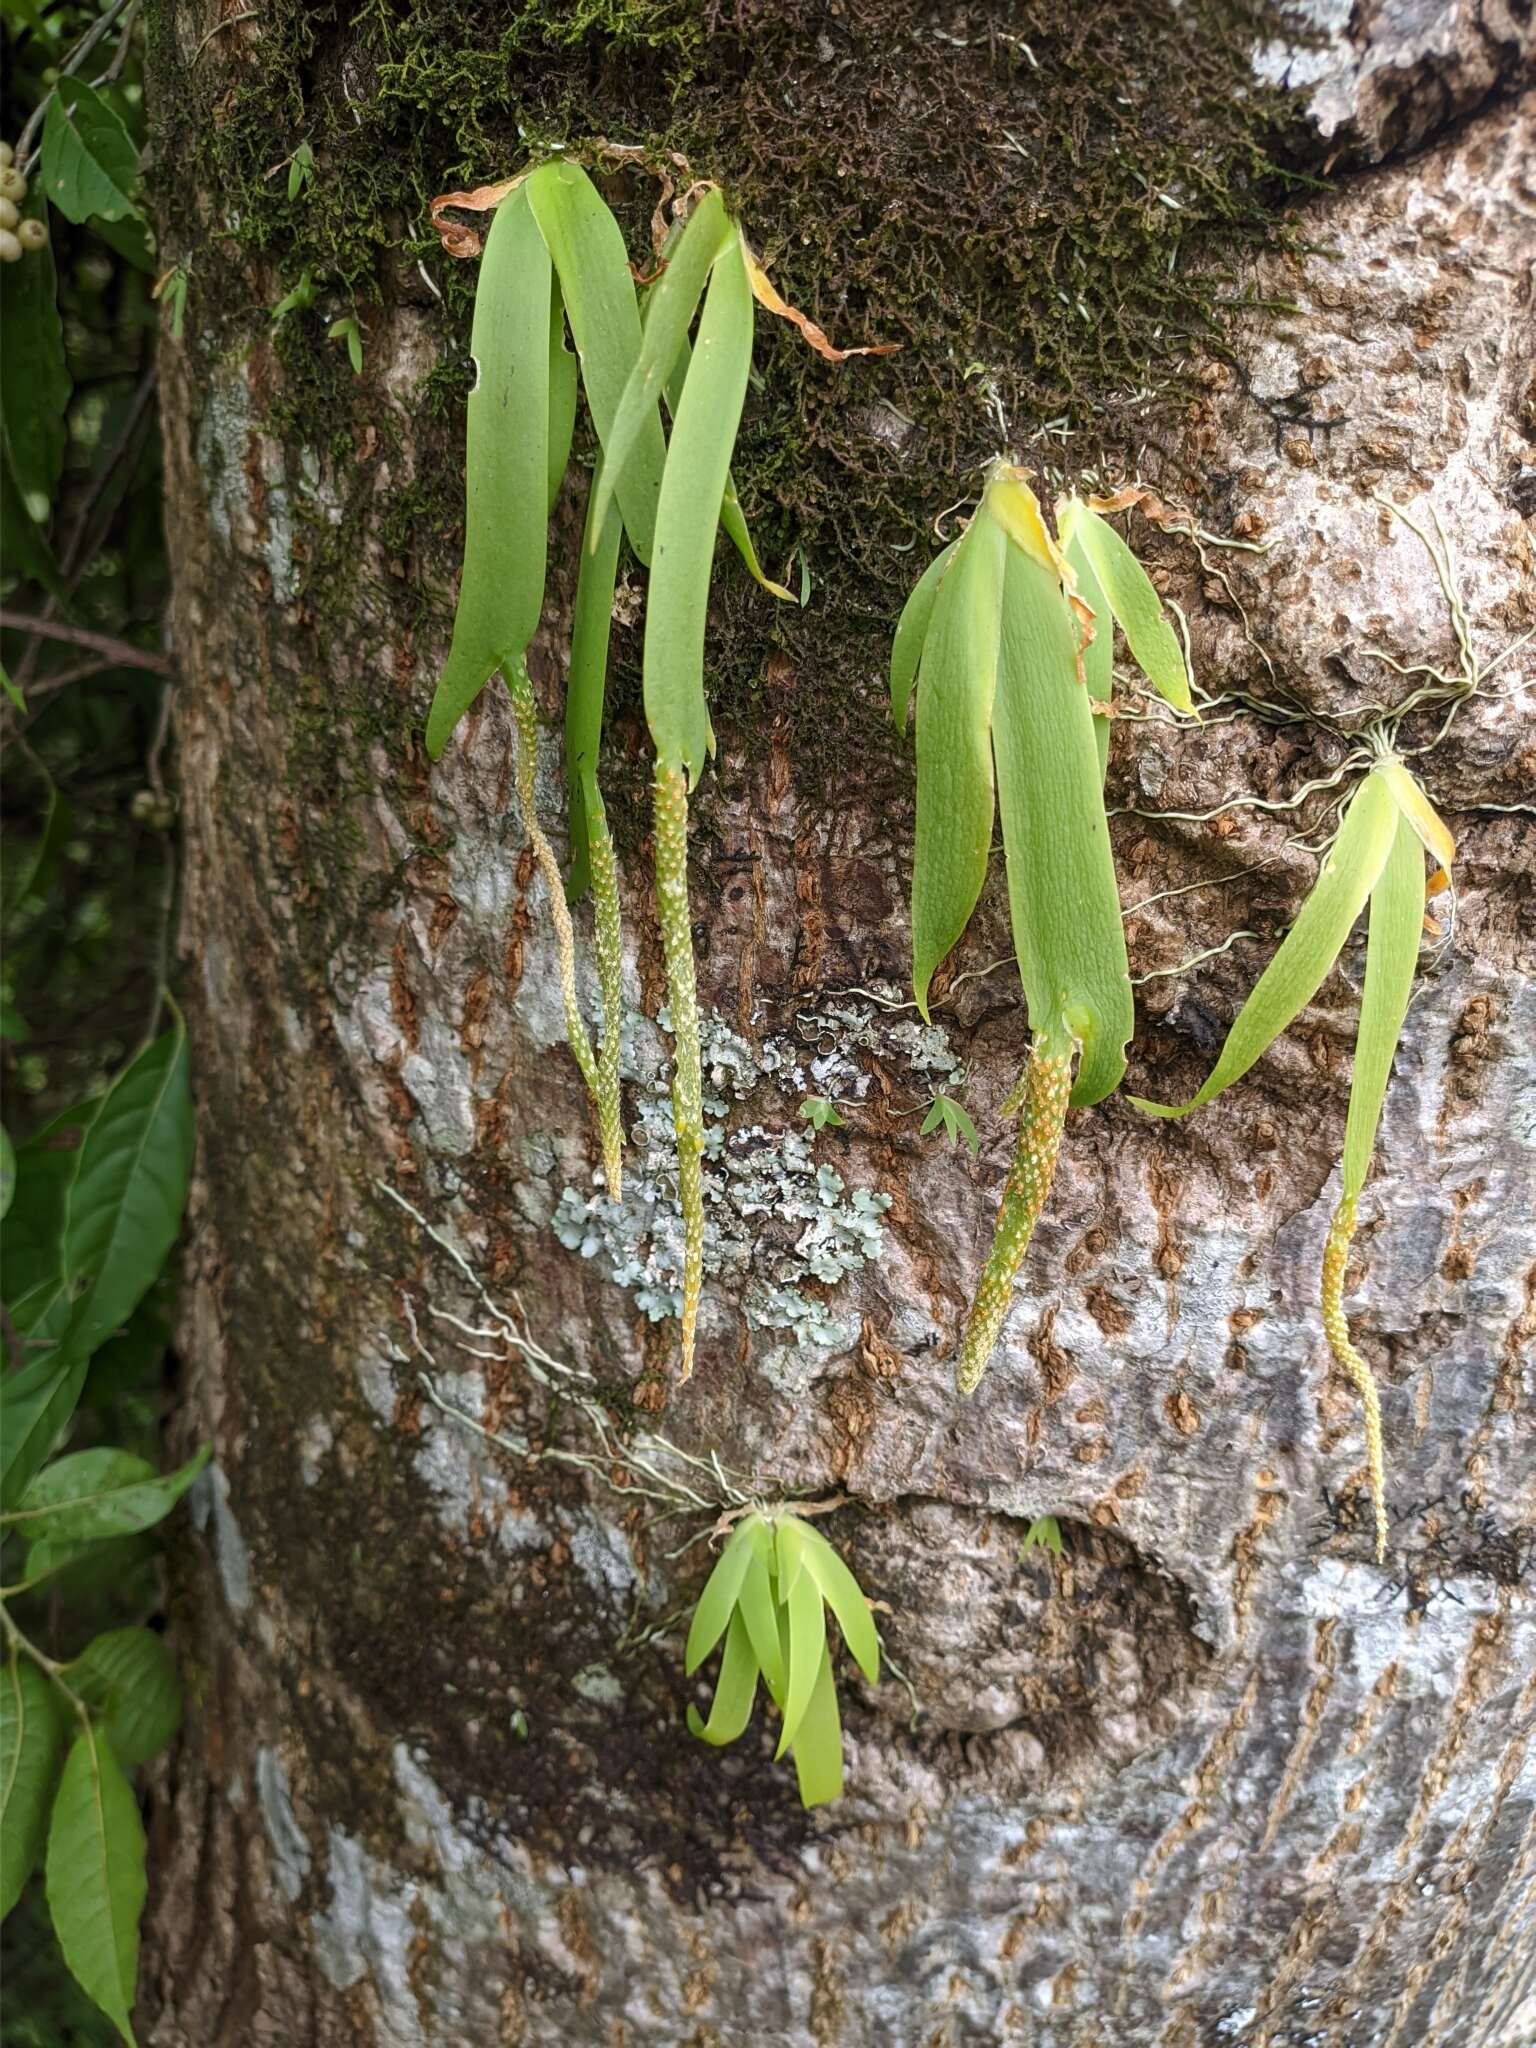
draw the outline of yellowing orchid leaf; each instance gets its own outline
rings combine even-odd
[[[1176,709],[1188,713],[1193,711],[1190,681],[1182,648],[1164,612],[1161,599],[1136,557],[1117,530],[1081,500],[1067,498],[1058,510],[1062,538],[1071,559],[1075,545],[1086,559],[1109,608],[1124,633],[1134,660],[1160,695]]]
[[[1326,978],[1386,863],[1396,829],[1398,806],[1380,770],[1372,770],[1351,799],[1338,834],[1312,890],[1290,930],[1235,1021],[1214,1069],[1192,1099],[1183,1105],[1163,1105],[1132,1097],[1137,1107],[1157,1117],[1179,1117],[1208,1102],[1243,1075],[1290,1024]]]

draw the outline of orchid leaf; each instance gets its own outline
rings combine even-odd
[[[643,669],[646,714],[661,767],[685,770],[690,784],[697,780],[710,744],[710,729],[703,685],[703,648],[713,556],[721,504],[750,368],[753,308],[738,238],[714,265],[689,369],[676,412],[656,520],[656,543],[647,608]]]
[[[709,1744],[719,1747],[738,1738],[748,1724],[756,1694],[759,1665],[741,1612],[731,1614],[709,1722],[704,1723],[690,1704],[687,1717],[691,1732]]]
[[[1396,829],[1398,809],[1389,786],[1378,770],[1371,772],[1351,799],[1333,846],[1301,911],[1234,1023],[1215,1067],[1192,1099],[1183,1105],[1163,1105],[1133,1097],[1137,1107],[1157,1117],[1179,1117],[1211,1100],[1247,1072],[1311,999],[1327,976],[1385,865]]]
[[[754,581],[769,594],[785,602],[796,603],[795,595],[782,584],[770,578],[763,569],[755,548],[733,479],[728,472],[720,510],[720,523]]]
[[[523,188],[558,274],[567,317],[581,363],[582,381],[600,442],[608,450],[620,401],[641,347],[640,315],[623,236],[613,215],[580,165],[563,159],[546,162],[530,175]],[[649,563],[665,454],[660,418],[653,406],[644,414],[622,474],[615,475],[614,485],[631,542],[642,563]]]
[[[596,820],[589,816],[588,785],[595,777],[601,749],[607,668],[622,526],[617,508],[609,511],[595,545],[590,545],[601,461],[588,497],[587,523],[573,608],[570,661],[567,679],[564,734],[570,849],[566,898],[574,904],[586,893],[591,877],[591,829]]]
[[[959,540],[950,543],[931,561],[909,596],[901,614],[893,641],[890,664],[890,688],[892,719],[899,733],[906,729],[912,692],[940,584],[959,545]]]
[[[749,1561],[738,1592],[738,1609],[770,1692],[776,1700],[782,1701],[785,1681],[785,1665],[769,1564],[763,1555],[755,1552]]]
[[[465,554],[450,654],[436,690],[427,726],[427,753],[437,759],[459,720],[499,665],[522,657],[539,625],[545,578],[550,458],[551,271],[549,254],[529,205],[526,186],[519,186],[495,213],[482,256],[470,339],[477,375],[467,409]]]
[[[711,189],[700,199],[667,259],[664,273],[648,292],[638,352],[615,411],[610,432],[604,437],[605,463],[602,477],[594,482],[597,522],[601,522],[613,492],[615,475],[627,464],[648,421],[659,420],[658,403],[687,335],[713,265],[734,234],[719,190]]]
[[[1006,538],[1000,526],[980,513],[957,544],[948,572],[939,581],[920,661],[917,688],[917,811],[912,891],[913,984],[917,1005],[926,1020],[931,977],[965,930],[985,880],[994,814],[991,724],[997,671]]]
[[[548,510],[551,515],[559,497],[570,455],[578,397],[579,377],[578,360],[566,344],[564,304],[557,280],[552,279],[550,301],[549,365],[548,374],[549,418],[547,456]]]
[[[805,1570],[812,1576],[838,1621],[846,1645],[870,1684],[879,1683],[879,1640],[868,1603],[850,1569],[832,1547],[816,1530],[806,1527],[800,1531]]]
[[[786,1516],[778,1528],[779,1594],[788,1616],[789,1641],[782,1726],[776,1755],[782,1757],[793,1744],[815,1688],[826,1651],[825,1616],[821,1587],[805,1564],[804,1528],[795,1517]]]
[[[1417,968],[1425,903],[1424,853],[1411,819],[1399,812],[1389,854],[1371,896],[1364,981],[1343,1153],[1342,1192],[1346,1200],[1359,1196],[1368,1173],[1382,1106]]]
[[[1160,695],[1175,708],[1186,713],[1193,711],[1190,682],[1182,648],[1165,614],[1160,596],[1129,546],[1116,529],[1080,500],[1068,499],[1060,511],[1061,536],[1070,560],[1074,543],[1081,549],[1114,617],[1124,633],[1134,660]],[[1099,612],[1087,590],[1081,594]]]
[[[807,1809],[840,1798],[844,1786],[842,1732],[835,1683],[829,1651],[824,1648],[816,1680],[792,1746],[802,1806]]]
[[[755,1553],[751,1518],[747,1518],[731,1535],[706,1584],[694,1612],[684,1652],[684,1673],[690,1676],[715,1647],[725,1632],[749,1563]]]
[[[992,723],[1012,928],[1033,1036],[1058,1052],[1081,1046],[1072,1103],[1092,1104],[1114,1090],[1125,1069],[1124,1049],[1135,1024],[1123,929],[1088,696],[1077,674],[1076,625],[1054,571],[1010,542],[1002,610],[1002,656]]]

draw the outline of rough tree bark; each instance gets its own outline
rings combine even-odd
[[[1012,972],[974,975],[1004,952],[1005,908],[991,893],[931,1032],[901,1008],[911,779],[898,746],[857,737],[806,767],[805,703],[877,702],[891,613],[826,577],[801,636],[730,709],[700,811],[693,882],[721,1149],[712,1176],[716,1252],[695,1382],[671,1396],[667,1188],[658,948],[649,915],[633,715],[616,720],[616,807],[627,827],[634,1192],[623,1220],[594,1207],[594,1137],[561,1026],[545,903],[510,802],[509,717],[494,691],[435,769],[417,739],[444,638],[453,524],[402,539],[401,505],[453,502],[455,422],[432,434],[420,382],[447,346],[440,309],[410,273],[368,314],[365,373],[329,443],[304,422],[261,312],[291,282],[239,237],[248,201],[200,180],[172,138],[183,94],[223,122],[295,12],[162,0],[155,31],[159,177],[174,256],[196,251],[187,342],[167,352],[165,399],[186,878],[182,940],[202,1117],[186,1305],[184,1430],[219,1453],[174,1615],[198,1710],[157,1795],[144,2038],[171,2044],[820,2043],[1494,2048],[1534,2039],[1530,1726],[1536,1703],[1530,1190],[1536,1146],[1529,646],[1514,648],[1422,766],[1461,841],[1455,921],[1428,955],[1391,1089],[1352,1290],[1357,1335],[1381,1377],[1394,1525],[1388,1566],[1372,1564],[1355,1398],[1329,1367],[1315,1297],[1341,1135],[1360,953],[1246,1083],[1188,1125],[1152,1125],[1120,1100],[1070,1119],[1062,1169],[991,1375],[962,1405],[945,1364],[990,1228],[1008,1146],[997,1114],[1025,1042]],[[1297,95],[1324,179],[1246,276],[1258,301],[1120,457],[1237,550],[1164,536],[1151,554],[1189,618],[1203,686],[1293,703],[1294,717],[1120,728],[1110,787],[1141,1019],[1131,1078],[1141,1093],[1186,1093],[1306,887],[1337,783],[1293,809],[1213,808],[1237,791],[1279,802],[1338,769],[1371,704],[1466,661],[1429,553],[1374,495],[1444,522],[1474,654],[1486,666],[1536,624],[1529,528],[1536,471],[1528,6],[1386,4],[1250,43],[1255,72]],[[700,1516],[661,1524],[594,1473],[519,1458],[432,1404],[430,1388],[496,1434],[583,1449],[585,1424],[495,1338],[468,1279],[389,1191],[431,1222],[547,1352],[593,1373],[616,1428],[649,1429],[780,1490],[848,1496],[830,1528],[875,1596],[902,1683],[845,1681],[848,1796],[806,1818],[758,1730],[721,1755],[686,1737],[677,1620],[705,1568]],[[836,7],[800,24],[826,93],[799,117],[829,132],[868,83],[843,45],[884,19],[883,132],[920,155],[933,106],[888,68],[923,37],[957,66],[1040,31],[985,0],[968,9]],[[972,483],[883,403],[879,367],[849,372],[851,469],[924,479],[931,511]],[[339,16],[308,77],[363,122],[380,78]],[[914,1111],[963,1067],[982,1157],[918,1138]],[[1027,148],[1042,87],[1013,61],[999,127]],[[546,713],[557,708],[566,615],[553,600],[537,656]],[[974,184],[952,197],[956,273],[990,202]],[[846,1125],[812,1140],[796,1112],[805,1094],[841,1097]],[[1005,422],[1029,459],[1075,459],[1036,417]],[[1064,1560],[1019,1555],[1031,1516],[1064,1521]],[[878,265],[851,317],[881,332]],[[567,595],[577,513],[555,527]],[[820,665],[816,605],[845,632]]]

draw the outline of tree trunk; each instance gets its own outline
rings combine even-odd
[[[170,2044],[818,2043],[1501,2048],[1536,2038],[1532,1934],[1532,1182],[1531,647],[1536,459],[1528,8],[1471,0],[1286,40],[1262,7],[862,1],[701,18],[688,0],[393,14],[157,0],[153,90],[166,259],[187,266],[188,322],[163,371],[185,858],[183,973],[196,1050],[201,1148],[183,1321],[186,1433],[218,1451],[173,1615],[196,1710],[157,1803],[142,2037]],[[777,607],[722,558],[710,647],[720,749],[695,806],[692,881],[713,1123],[710,1268],[696,1378],[676,1386],[676,1223],[630,575],[617,624],[608,786],[627,881],[629,1195],[616,1216],[595,1185],[596,1140],[562,1023],[547,902],[512,797],[510,718],[493,688],[433,768],[419,739],[451,612],[462,487],[465,268],[425,238],[424,197],[515,169],[533,145],[607,135],[727,184],[782,285],[840,341],[905,344],[839,369],[763,332],[737,475],[771,570],[811,579],[805,610]],[[911,759],[882,723],[882,671],[900,599],[997,445],[1064,475],[1141,476],[1203,533],[1133,533],[1189,621],[1207,724],[1117,723],[1109,792],[1140,1015],[1130,1085],[1167,1101],[1188,1095],[1308,886],[1370,707],[1475,664],[1480,684],[1419,767],[1459,838],[1454,915],[1440,899],[1386,1109],[1348,1300],[1381,1384],[1393,1529],[1387,1565],[1373,1563],[1358,1402],[1330,1363],[1316,1304],[1358,1004],[1358,940],[1302,1019],[1240,1086],[1187,1124],[1153,1123],[1120,1097],[1069,1118],[1061,1168],[989,1377],[961,1402],[947,1362],[990,1235],[1026,1030],[997,875],[928,1028],[906,1004]],[[847,1795],[804,1815],[762,1719],[723,1753],[686,1734],[680,1622],[705,1573],[717,1481],[660,1445],[722,1463],[755,1495],[844,1496],[826,1528],[880,1609],[893,1671],[877,1689],[844,1673]],[[558,832],[557,728],[583,480],[553,524],[551,600],[534,660],[548,730],[544,822]],[[638,259],[658,187],[649,169],[604,160]],[[935,1092],[964,1097],[981,1155],[918,1130]],[[706,1503],[668,1518],[622,1451],[646,1457]],[[1260,159],[1321,172],[1281,219]],[[1450,542],[1450,587],[1383,497]],[[289,202],[279,160],[309,139],[317,177]],[[1064,1555],[1020,1546],[1040,1514],[1060,1518]],[[362,375],[325,329],[357,310]],[[836,1098],[844,1124],[811,1133],[804,1097]],[[269,322],[307,268],[319,300]],[[1409,718],[1404,745],[1435,740],[1445,708]]]

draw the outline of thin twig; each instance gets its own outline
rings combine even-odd
[[[141,668],[167,676],[174,674],[173,664],[167,657],[138,647],[125,640],[88,629],[41,619],[0,607],[0,627],[37,637],[56,640],[94,650],[108,657],[115,665]]]

